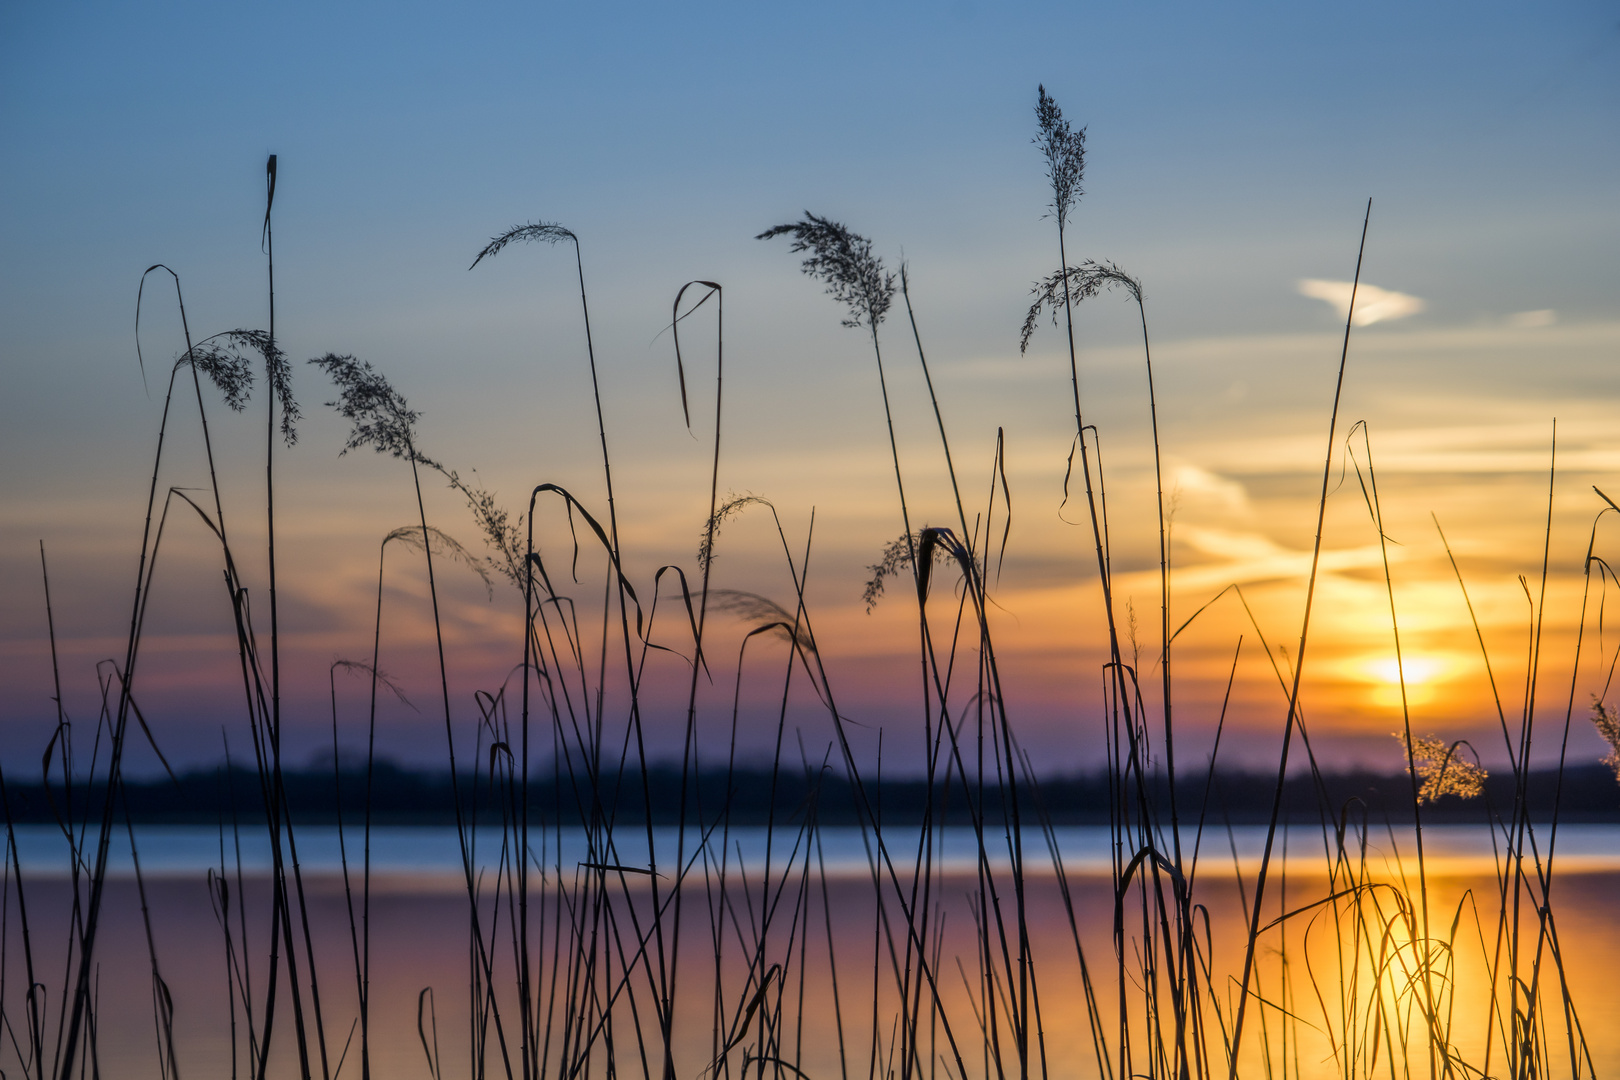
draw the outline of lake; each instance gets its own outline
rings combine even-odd
[[[909,964],[903,921],[892,899],[881,914],[874,903],[869,839],[857,829],[824,828],[809,852],[798,830],[741,828],[709,835],[709,859],[692,862],[684,879],[681,945],[650,946],[655,891],[667,906],[680,835],[655,827],[651,859],[645,827],[619,826],[610,858],[592,854],[582,835],[535,832],[530,916],[539,985],[562,987],[548,1000],[555,1039],[547,1070],[556,1076],[571,984],[604,998],[620,993],[610,1019],[580,1026],[592,1049],[579,1075],[660,1075],[660,1062],[642,1060],[635,1031],[657,1033],[648,1009],[665,961],[679,962],[672,1040],[680,1076],[738,1069],[750,1045],[767,1046],[815,1080],[898,1070],[899,984],[925,968],[940,1008],[918,1014],[918,1068],[933,1076],[996,1075],[980,970],[987,936],[979,931],[988,896],[1006,917],[1015,902],[1005,837],[995,839],[982,887],[972,831],[945,829],[934,846],[927,904],[929,965]],[[144,825],[135,829],[142,876],[137,883],[127,833],[115,834],[98,948],[96,1053],[107,1076],[161,1076],[144,908],[161,974],[172,995],[177,1066],[181,1076],[247,1076],[247,1038],[237,995],[243,984],[262,997],[268,944],[270,845],[264,830]],[[385,826],[372,831],[371,1055],[376,1076],[430,1076],[421,1033],[436,1041],[444,1078],[469,1076],[480,1038],[487,1075],[519,1074],[515,1036],[496,1022],[490,1004],[514,1014],[511,907],[502,899],[500,830],[477,833],[473,842],[485,939],[508,944],[480,971],[468,948],[470,914],[457,835],[453,829]],[[1060,881],[1039,830],[1025,833],[1024,905],[1041,1015],[1029,1041],[1031,1074],[1083,1077],[1099,1075],[1078,956],[1085,952],[1099,1012],[1111,1025],[1118,994],[1111,847],[1105,828],[1069,827],[1052,831],[1065,873]],[[1561,950],[1542,964],[1543,979],[1560,963],[1598,1076],[1620,1071],[1620,1009],[1610,988],[1620,961],[1620,826],[1572,824],[1558,830],[1553,902]],[[1497,883],[1491,833],[1476,826],[1426,827],[1427,907],[1442,932],[1458,919],[1447,977],[1454,1048],[1469,1063],[1481,1063],[1494,1020],[1489,1007]],[[358,905],[359,831],[305,825],[295,834],[305,900],[294,919],[301,986],[312,954],[319,979],[328,1074],[358,1076],[356,950],[350,936],[350,902]],[[1260,961],[1259,1004],[1249,1016],[1247,1061],[1263,1044],[1301,1077],[1336,1075],[1333,994],[1312,1001],[1313,986],[1352,979],[1358,966],[1332,954],[1343,938],[1307,912],[1286,926]],[[1246,899],[1264,842],[1264,828],[1246,826],[1181,837],[1187,864],[1199,846],[1192,888],[1211,925],[1204,962],[1223,977],[1241,971]],[[32,825],[15,833],[29,911],[35,981],[44,984],[46,1048],[57,1030],[74,894],[62,832]],[[1281,837],[1266,909],[1292,910],[1326,896],[1322,832],[1297,826]],[[568,938],[574,912],[555,890],[559,868],[574,897],[590,895],[602,913],[589,924],[602,938],[576,951],[632,978],[548,972],[551,944]],[[750,965],[762,936],[770,964],[778,964],[776,1016],[761,1008],[749,1023],[769,1026],[716,1056],[715,1012],[735,1020],[747,1010]],[[1410,828],[1367,838],[1368,875],[1415,889]],[[26,975],[9,867],[3,996],[13,1032],[20,1028]],[[228,976],[225,934],[206,878],[221,867],[222,838],[233,906],[230,919],[249,969]],[[298,1076],[291,1003],[283,976],[269,1074]],[[897,878],[908,883],[918,833],[900,828],[885,834]],[[16,1076],[27,1037],[7,1035],[0,1067]],[[1551,1046],[1565,1043],[1562,1005],[1544,1018]],[[476,1001],[469,988],[485,977],[500,989]],[[311,1003],[304,1001],[307,1043],[318,1046]],[[593,860],[626,869],[601,873],[578,865]],[[354,883],[346,894],[341,873],[346,853]],[[1230,977],[1213,982],[1231,1003]],[[1533,938],[1534,909],[1519,920]],[[594,876],[607,887],[577,891]],[[687,831],[687,858],[700,835]],[[484,1010],[482,1033],[468,1019]],[[663,931],[677,925],[666,905]]]

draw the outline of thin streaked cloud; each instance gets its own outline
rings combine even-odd
[[[1185,463],[1174,466],[1168,478],[1167,493],[1177,502],[1235,514],[1247,514],[1251,509],[1248,493],[1243,484],[1195,465]]]
[[[1220,588],[1232,584],[1245,584],[1294,579],[1303,580],[1310,574],[1313,553],[1308,549],[1289,547],[1260,532],[1244,532],[1189,526],[1177,531],[1177,541],[1211,561],[1176,569],[1175,584],[1180,589]],[[1322,551],[1319,570],[1324,574],[1381,568],[1385,554],[1377,544]],[[1404,559],[1404,552],[1393,550],[1389,553],[1392,563]]]

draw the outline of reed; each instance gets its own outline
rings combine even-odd
[[[7,849],[0,873],[0,1049],[8,1074],[63,1080],[102,1074],[100,971],[116,828],[129,846],[160,1076],[179,1080],[187,1055],[124,769],[132,738],[165,757],[143,701],[141,649],[166,530],[202,526],[227,592],[270,870],[258,879],[246,868],[235,789],[207,886],[217,925],[232,1078],[371,1076],[398,1067],[373,990],[374,861],[382,696],[416,707],[384,670],[401,659],[383,620],[385,583],[404,572],[425,580],[464,924],[464,985],[415,986],[417,1067],[442,1078],[779,1077],[956,1080],[1092,1075],[1102,1078],[1370,1077],[1595,1076],[1553,905],[1561,801],[1593,593],[1616,576],[1597,547],[1607,496],[1594,521],[1549,821],[1532,814],[1531,771],[1552,538],[1551,473],[1539,595],[1525,578],[1527,676],[1514,720],[1456,557],[1450,556],[1497,711],[1509,775],[1489,780],[1474,746],[1422,732],[1408,706],[1397,583],[1367,425],[1339,423],[1355,325],[1354,286],[1338,362],[1303,620],[1293,652],[1273,647],[1240,588],[1222,588],[1177,625],[1172,524],[1165,497],[1165,440],[1142,282],[1105,258],[1069,262],[1084,177],[1085,137],[1041,86],[1035,116],[1060,262],[1036,281],[1018,345],[1027,350],[1045,317],[1064,330],[1074,427],[1065,496],[1078,458],[1083,556],[1095,565],[1095,617],[1107,633],[1095,722],[1075,729],[1106,748],[1107,873],[1080,867],[1007,698],[994,600],[1013,525],[1005,440],[952,444],[949,401],[934,383],[910,266],[890,272],[870,238],[811,212],[757,235],[784,239],[872,350],[901,528],[869,568],[865,604],[916,604],[916,722],[874,733],[876,754],[864,753],[825,661],[809,593],[815,531],[758,494],[725,496],[725,288],[702,278],[673,290],[669,321],[683,422],[693,430],[694,315],[714,316],[714,425],[695,561],[642,574],[624,546],[579,237],[558,223],[523,224],[490,240],[472,266],[526,241],[574,246],[606,506],[539,475],[518,508],[423,450],[421,415],[372,363],[332,352],[310,360],[337,388],[330,406],[351,425],[340,454],[368,448],[409,465],[416,521],[381,538],[369,660],[333,659],[327,671],[344,945],[324,950],[320,910],[298,852],[310,839],[284,762],[275,512],[277,436],[290,448],[300,416],[275,324],[272,215],[277,159],[266,166],[267,330],[233,330],[193,342],[177,274],[169,270],[184,338],[164,393],[123,656],[98,670],[101,710],[88,734],[76,733],[63,701],[50,582],[40,548],[57,717],[41,780],[72,866],[65,915],[41,920],[37,879],[25,873],[6,775],[0,774]],[[1335,462],[1352,467],[1377,540],[1399,687],[1409,830],[1333,797],[1310,739],[1302,699],[1325,536]],[[1084,387],[1086,303],[1111,291],[1133,303],[1141,327],[1158,564],[1158,642],[1140,640],[1133,605],[1118,606],[1101,423]],[[1245,864],[1219,788],[1219,758],[1246,640],[1259,642],[1278,688],[1279,740],[1261,858]],[[263,380],[268,638],[262,641],[227,523],[202,384],[240,413]],[[453,563],[522,601],[505,680],[464,693],[451,661],[439,582]],[[1207,761],[1177,764],[1177,637],[1223,599],[1244,609]],[[1470,799],[1498,854],[1488,890],[1454,896],[1437,887],[1423,829],[1433,813]],[[932,422],[928,448],[903,446],[881,328],[902,300]],[[769,515],[777,597],[730,587],[718,554],[726,526],[741,514]],[[175,384],[189,373],[210,483],[207,499],[168,482]],[[488,553],[474,554],[429,519],[424,478],[463,500]],[[903,458],[939,453],[950,488],[935,507],[909,493]],[[681,753],[663,780],[645,726],[655,710],[681,717]],[[769,761],[755,772],[740,758],[750,698],[764,687]],[[1620,776],[1620,719],[1606,698],[1620,648],[1588,710]],[[883,760],[900,739],[923,768],[907,806]],[[684,700],[652,702],[645,687],[664,664],[679,670]],[[344,766],[340,730],[364,721],[364,772]],[[827,857],[840,841],[859,845],[862,873],[840,876]],[[364,711],[349,719],[338,673],[366,681]],[[1310,813],[1287,809],[1296,773],[1308,782]],[[821,713],[821,742],[791,717],[807,704]],[[750,798],[763,807],[758,851],[746,826]],[[1412,849],[1391,874],[1370,851]],[[853,834],[833,834],[832,813],[855,820]],[[1369,201],[1354,280],[1370,236]]]

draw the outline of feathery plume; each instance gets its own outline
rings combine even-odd
[[[1412,739],[1410,772],[1414,772],[1420,782],[1418,800],[1420,804],[1432,804],[1445,795],[1454,795],[1465,799],[1477,797],[1483,793],[1487,771],[1478,763],[1462,759],[1456,752],[1466,741],[1461,740],[1448,744],[1438,736],[1423,736]],[[1405,746],[1405,736],[1394,732],[1395,737]]]
[[[1086,129],[1072,130],[1054,99],[1047,94],[1043,85],[1038,87],[1039,98],[1036,110],[1039,132],[1033,141],[1046,158],[1047,174],[1053,190],[1052,210],[1061,228],[1066,224],[1068,213],[1083,193],[1084,149]]]
[[[1123,288],[1139,305],[1142,300],[1141,283],[1110,262],[1087,260],[1076,267],[1068,267],[1047,277],[1031,287],[1035,299],[1026,315],[1020,334],[1020,352],[1024,353],[1035,330],[1040,315],[1044,309],[1050,309],[1053,324],[1057,325],[1058,310],[1062,309],[1065,291],[1070,305],[1076,305],[1106,289]]]
[[[810,253],[801,265],[804,273],[827,283],[827,293],[848,306],[851,315],[842,324],[852,328],[866,327],[875,332],[891,304],[895,289],[895,275],[884,270],[881,258],[872,255],[872,242],[839,223],[807,212],[801,221],[776,226],[757,235],[761,241],[785,234],[794,237],[789,251]]]
[[[375,678],[378,684],[392,693],[399,701],[415,711],[419,711],[396,681],[386,672],[375,668],[366,662],[344,659],[338,659],[333,661],[330,669],[334,672],[341,670],[347,674]]]
[[[1617,781],[1620,781],[1620,710],[1606,705],[1594,694],[1591,709],[1591,719],[1598,732],[1611,748],[1609,754],[1602,759],[1601,763],[1614,771]]]
[[[867,567],[871,576],[863,589],[863,600],[869,615],[885,591],[886,578],[893,577],[910,568],[913,563],[913,552],[922,547],[922,532],[909,536],[902,534],[886,545],[878,562]],[[945,544],[930,545],[931,563],[951,562],[952,556]]]
[[[510,244],[516,242],[541,242],[553,244],[566,240],[577,243],[577,236],[564,226],[555,223],[535,222],[517,226],[494,238],[480,252],[469,269],[474,268],[487,257],[492,257]]]
[[[506,509],[498,504],[493,494],[479,486],[464,482],[455,470],[441,470],[449,485],[465,498],[487,544],[499,553],[499,559],[486,556],[486,563],[502,575],[522,594],[525,587],[526,538],[523,527],[525,517],[521,513],[514,519]]]
[[[176,368],[189,363],[198,372],[209,380],[222,393],[226,406],[238,413],[245,408],[252,389],[253,377],[251,364],[237,349],[229,345],[222,346],[209,340],[197,344],[177,359]]]
[[[383,543],[398,542],[416,551],[430,551],[435,555],[462,563],[479,576],[486,589],[486,594],[492,598],[493,592],[490,575],[486,566],[486,560],[479,560],[452,537],[435,527],[427,526],[424,541],[424,527],[419,524],[395,529],[385,537]]]
[[[714,513],[706,524],[697,553],[697,560],[701,570],[708,570],[714,557],[713,546],[725,521],[744,510],[747,506],[756,504],[765,506],[774,512],[774,506],[765,498],[750,494],[737,495],[733,493],[727,499]]]
[[[339,400],[326,403],[354,424],[341,454],[370,444],[376,451],[442,470],[438,463],[419,453],[414,446],[415,424],[420,414],[409,408],[405,398],[390,386],[386,379],[368,363],[352,356],[330,353],[308,362],[325,371],[338,387]]]
[[[797,621],[795,615],[766,597],[746,591],[727,589],[711,589],[709,593],[710,609],[731,614],[745,621],[754,623],[756,629],[770,625],[774,634],[785,640],[792,639],[806,652],[815,652],[815,646],[803,625],[796,626]]]
[[[267,380],[281,403],[281,418],[280,427],[285,443],[290,447],[297,442],[296,422],[303,416],[291,390],[291,366],[284,353],[265,331],[236,329],[216,335],[214,339],[223,339],[232,349],[245,349],[258,353],[265,362]]]

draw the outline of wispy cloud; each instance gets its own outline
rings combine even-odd
[[[1364,283],[1357,287],[1352,282],[1317,279],[1301,279],[1296,287],[1301,295],[1326,302],[1332,306],[1341,318],[1349,313],[1352,295],[1354,291],[1356,310],[1352,325],[1361,326],[1407,317],[1423,311],[1427,305],[1421,298]]]
[[[1380,473],[1435,474],[1531,474],[1545,476],[1550,466],[1551,415],[1547,419],[1383,428],[1376,435],[1377,466]],[[1241,438],[1205,443],[1204,462],[1240,483],[1256,474],[1321,474],[1322,452],[1319,437],[1312,433]],[[1560,475],[1620,473],[1620,449],[1612,445],[1612,424],[1600,409],[1582,409],[1582,403],[1568,399],[1550,399],[1545,408],[1559,417],[1557,462]],[[1440,416],[1458,403],[1442,395],[1415,395],[1406,400],[1410,407]]]
[[[1516,328],[1531,329],[1552,326],[1557,320],[1557,312],[1552,309],[1538,309],[1514,313],[1508,317],[1508,324]]]
[[[1194,465],[1184,463],[1174,467],[1169,478],[1172,497],[1178,500],[1196,503],[1228,513],[1247,513],[1250,509],[1248,494],[1243,484]]]
[[[1175,579],[1178,589],[1218,588],[1233,583],[1241,584],[1305,578],[1309,575],[1312,559],[1311,550],[1288,548],[1260,532],[1245,532],[1187,526],[1179,530],[1176,538],[1211,561],[1177,569]],[[1383,553],[1377,544],[1362,547],[1324,550],[1321,555],[1320,572],[1325,575],[1382,567]],[[1403,560],[1405,551],[1390,549],[1391,562]]]

